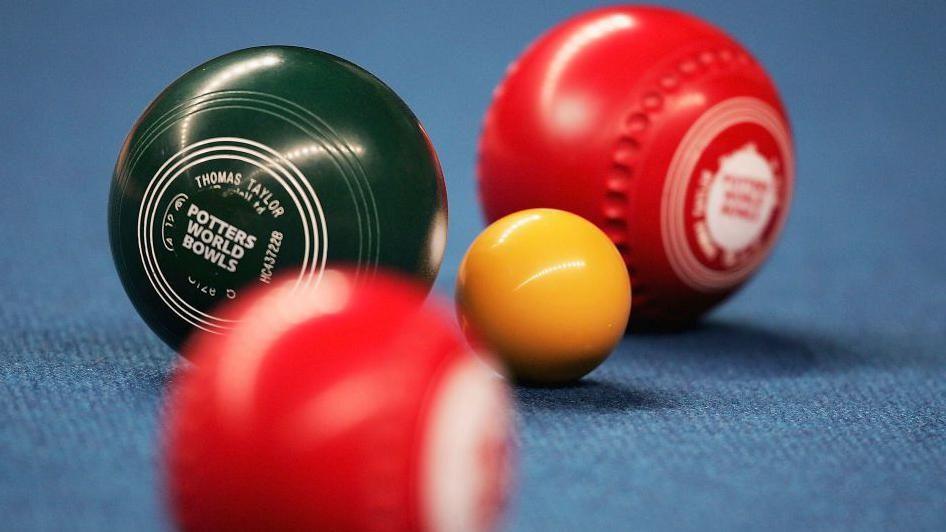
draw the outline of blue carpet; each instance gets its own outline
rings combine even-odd
[[[677,334],[630,336],[599,370],[573,388],[517,390],[521,472],[507,527],[511,530],[946,530],[946,119],[945,4],[740,2],[674,2],[725,27],[755,52],[776,78],[793,119],[799,159],[796,200],[782,243],[755,281],[696,329]],[[498,2],[461,5],[374,3],[344,5],[292,2],[258,11],[258,2],[166,2],[150,6],[35,3],[0,6],[0,154],[0,268],[0,530],[166,530],[169,526],[155,454],[163,388],[177,358],[139,321],[113,270],[106,240],[105,209],[111,167],[126,131],[153,95],[183,71],[219,53],[256,44],[285,43],[325,49],[364,65],[395,88],[422,118],[443,160],[451,202],[451,233],[438,290],[449,295],[461,254],[482,224],[474,197],[473,158],[480,117],[507,63],[541,30],[581,8],[569,2]]]

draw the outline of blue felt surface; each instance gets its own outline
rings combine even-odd
[[[633,337],[584,384],[564,390],[520,390],[520,488],[508,521],[510,530],[616,529],[946,530],[946,176],[946,3],[678,2],[675,3],[718,23],[751,48],[777,79],[794,122],[799,161],[796,203],[782,243],[760,276],[698,329],[681,334]],[[545,28],[582,7],[568,2],[342,3],[168,2],[154,3],[4,3],[0,8],[0,268],[0,530],[162,530],[169,527],[155,465],[155,443],[162,388],[176,358],[140,321],[123,293],[110,261],[105,228],[106,195],[112,166],[123,136],[153,95],[188,68],[230,49],[281,42],[325,49],[363,65],[393,86],[421,117],[438,149],[448,180],[452,216],[448,253],[437,287],[449,293],[460,256],[481,223],[474,197],[473,156],[481,114],[508,61]]]

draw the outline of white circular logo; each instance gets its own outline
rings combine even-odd
[[[772,106],[756,98],[736,97],[721,102],[709,109],[697,119],[682,138],[668,167],[661,197],[661,236],[668,261],[678,279],[695,290],[705,292],[726,290],[744,281],[766,258],[784,224],[791,198],[794,172],[794,159],[790,135],[784,119]]]
[[[288,239],[298,240],[298,269],[295,288],[305,288],[317,285],[324,271],[328,247],[328,234],[322,206],[310,182],[290,160],[270,147],[244,138],[223,137],[207,139],[188,145],[167,159],[147,185],[138,214],[137,238],[140,257],[145,274],[154,291],[173,313],[196,328],[215,333],[223,332],[233,325],[231,320],[214,315],[207,306],[225,297],[233,300],[238,289],[252,279],[269,284]],[[215,210],[207,205],[232,200],[244,211],[269,222],[237,223],[228,209]],[[252,170],[256,178],[224,169],[233,165]],[[183,256],[200,263],[200,267],[186,268]],[[189,172],[200,167],[218,169],[192,176]],[[245,257],[252,251],[256,259],[250,264]]]
[[[717,173],[709,177],[710,182],[706,210],[706,222],[710,237],[725,250],[732,253],[741,251],[760,238],[773,212],[776,201],[776,185],[774,173],[769,163],[751,143],[721,158]]]
[[[479,359],[469,356],[453,365],[445,373],[429,415],[422,462],[421,493],[427,529],[438,532],[473,532],[493,529],[504,505],[509,481],[510,437],[511,423],[508,414],[510,406],[502,384]]]

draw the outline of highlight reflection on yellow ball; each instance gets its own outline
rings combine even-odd
[[[489,348],[504,364],[509,376],[518,381],[539,384],[559,384],[579,379],[603,362],[623,336],[631,309],[631,287],[625,263],[610,239],[592,223],[574,214],[554,209],[531,209],[509,215],[493,223],[478,236],[468,250],[459,269],[456,296],[461,325],[472,342]]]

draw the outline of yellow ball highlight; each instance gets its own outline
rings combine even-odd
[[[581,378],[605,360],[623,336],[631,310],[631,287],[625,263],[610,239],[592,223],[574,214],[554,209],[530,209],[509,215],[493,223],[478,236],[467,251],[459,270],[456,294],[461,326],[472,343],[490,349],[504,365],[509,377],[521,382],[550,385],[567,383]]]

